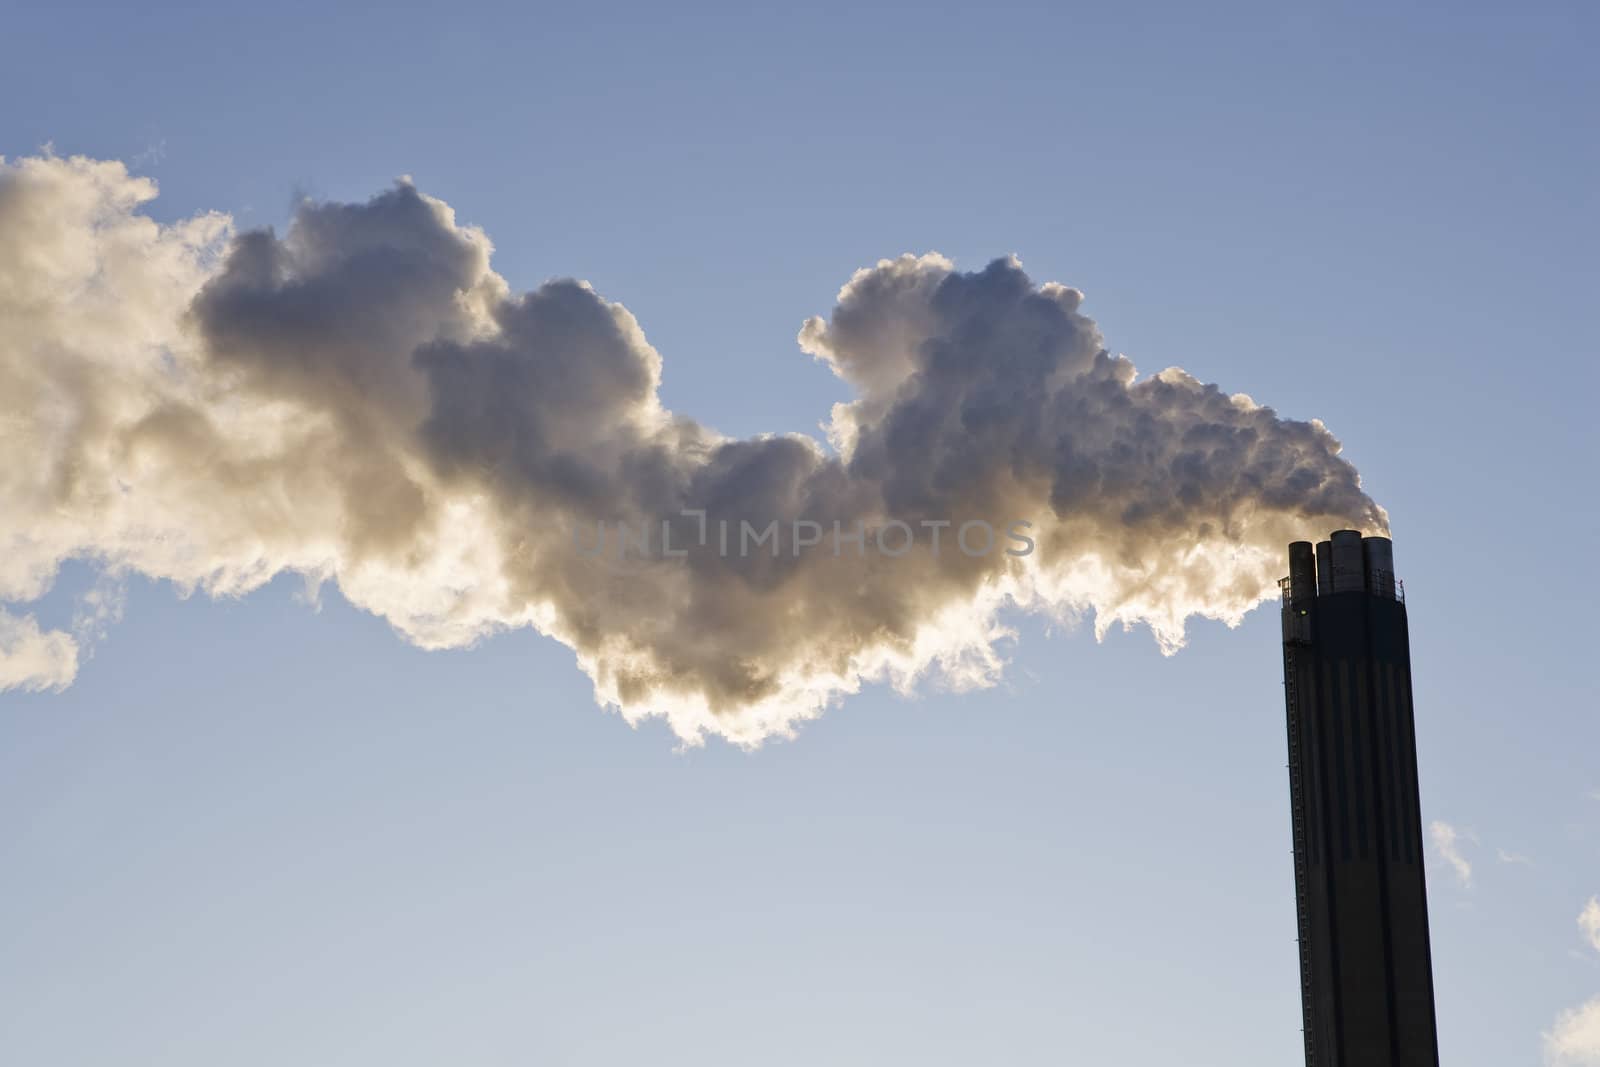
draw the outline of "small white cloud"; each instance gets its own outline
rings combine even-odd
[[[1543,1035],[1547,1063],[1555,1067],[1600,1067],[1600,997],[1595,997],[1583,1005],[1569,1010],[1560,1015],[1551,1030]],[[1592,897],[1579,914],[1577,923],[1587,942],[1600,952],[1600,897]]]
[[[1446,822],[1435,820],[1430,825],[1430,834],[1434,847],[1442,858],[1450,864],[1462,886],[1469,889],[1472,885],[1472,867],[1461,851],[1461,841],[1470,839],[1470,835],[1462,833]]]
[[[1578,918],[1578,924],[1586,939],[1596,950],[1600,952],[1600,897],[1595,897],[1590,899]]]
[[[1517,853],[1510,852],[1504,849],[1496,849],[1497,860],[1501,863],[1506,864],[1524,865],[1530,864],[1531,860],[1527,856]]]
[[[1583,1005],[1563,1013],[1550,1031],[1543,1035],[1547,1062],[1558,1067],[1600,1067],[1600,996]]]

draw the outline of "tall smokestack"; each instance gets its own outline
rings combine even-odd
[[[1284,580],[1283,625],[1285,684],[1306,1067],[1438,1067],[1407,624],[1403,587],[1394,577],[1391,541],[1341,529],[1314,549],[1305,541],[1289,545],[1290,576]]]

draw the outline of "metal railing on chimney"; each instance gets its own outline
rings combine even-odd
[[[1367,592],[1372,595],[1381,596],[1404,604],[1406,598],[1403,581],[1394,576],[1393,572],[1381,571],[1371,571],[1367,577]],[[1293,604],[1290,578],[1286,576],[1278,580],[1281,601],[1285,609]],[[1308,600],[1315,598],[1304,598]]]

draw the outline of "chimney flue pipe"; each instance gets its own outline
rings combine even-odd
[[[1363,539],[1367,589],[1374,595],[1393,599],[1396,592],[1392,541],[1387,537],[1369,536]]]
[[[1332,592],[1337,593],[1354,591],[1359,592],[1366,590],[1365,566],[1361,532],[1354,530],[1339,530],[1331,534],[1332,577]]]
[[[1297,604],[1315,598],[1317,591],[1317,581],[1315,552],[1312,543],[1307,541],[1298,541],[1289,545],[1290,601]]]

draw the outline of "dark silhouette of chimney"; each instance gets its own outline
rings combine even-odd
[[[1306,1067],[1438,1067],[1438,1059],[1407,622],[1403,585],[1395,578],[1391,540],[1342,529],[1319,545],[1298,541],[1289,546],[1289,577],[1282,580],[1283,649]]]

